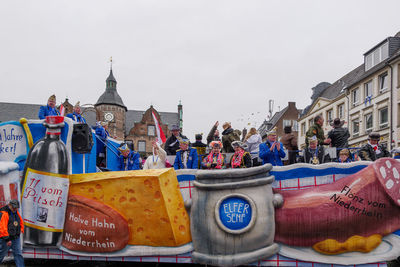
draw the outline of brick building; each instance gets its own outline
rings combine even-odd
[[[296,108],[296,102],[288,102],[288,106],[282,110],[275,113],[269,121],[265,120],[259,128],[258,130],[264,141],[267,135],[267,134],[272,128],[277,127],[277,133],[278,137],[284,136],[284,126],[292,126],[292,132],[297,135],[298,130],[298,126],[297,121],[301,112],[302,111]]]

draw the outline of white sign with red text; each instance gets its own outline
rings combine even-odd
[[[56,232],[60,232],[63,230],[65,213],[66,209],[69,185],[69,180],[68,175],[63,175],[38,171],[28,168],[23,186],[22,197],[22,212],[24,223],[29,226],[37,229]]]

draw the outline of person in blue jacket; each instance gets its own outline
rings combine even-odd
[[[96,127],[94,128],[96,136],[97,136],[96,141],[96,165],[99,167],[106,167],[106,150],[107,138],[110,136],[108,130],[107,132],[108,123],[106,122],[102,122],[98,121],[97,123],[96,121]]]
[[[73,113],[67,114],[66,116],[79,123],[86,123],[86,122],[85,118],[81,115],[81,111],[80,102],[78,101],[75,105],[73,109]]]
[[[139,153],[135,152],[136,151],[131,151],[126,143],[122,143],[119,147],[118,149],[120,153],[119,158],[119,170],[121,171],[134,170],[139,170],[140,168],[140,163],[139,159],[140,157]]]
[[[38,115],[39,119],[45,119],[46,116],[55,116],[60,115],[59,111],[56,108],[56,97],[55,95],[51,95],[48,100],[48,102],[46,106],[42,106],[40,107]]]
[[[262,160],[263,165],[264,164],[269,163],[273,165],[274,166],[283,166],[282,160],[280,160],[286,156],[286,155],[283,149],[283,145],[281,142],[277,141],[277,137],[276,128],[274,128],[269,132],[268,133],[266,142],[260,144],[259,147],[259,156]]]
[[[175,170],[180,169],[197,169],[198,167],[198,157],[197,150],[194,148],[189,147],[189,141],[190,140],[186,139],[179,138],[179,143],[180,149],[176,151],[176,155],[174,163],[174,168]]]

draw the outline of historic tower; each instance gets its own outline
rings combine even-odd
[[[117,82],[113,75],[112,66],[110,69],[110,73],[106,81],[106,88],[105,92],[101,95],[95,105],[96,111],[96,117],[97,121],[104,121],[108,122],[108,130],[111,136],[116,138],[118,140],[125,140],[125,117],[127,109],[118,93],[116,88]]]

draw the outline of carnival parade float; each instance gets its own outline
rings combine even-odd
[[[96,137],[94,131],[90,131],[90,136],[95,142],[84,152],[74,150],[74,122],[68,118],[47,116],[46,120],[22,120],[0,123],[0,204],[5,205],[9,199],[19,198],[22,204],[21,211],[26,229],[23,237],[25,258],[32,258],[189,263],[197,263],[221,266],[254,265],[271,266],[308,266],[312,263],[347,265],[368,264],[372,266],[383,266],[380,262],[395,259],[400,255],[400,164],[397,160],[386,158],[373,162],[358,162],[346,164],[329,163],[316,166],[307,164],[297,164],[284,167],[273,167],[268,164],[254,168],[234,170],[174,170],[170,168],[155,170],[117,171],[118,155],[112,151],[120,143],[112,138],[107,138],[107,172],[101,172],[96,167]]]

